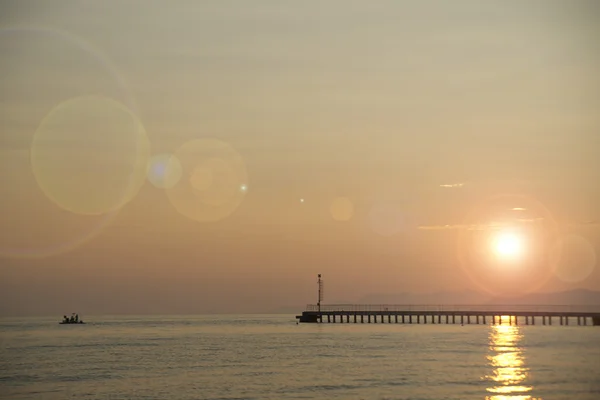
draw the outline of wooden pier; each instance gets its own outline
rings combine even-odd
[[[457,305],[453,306],[431,305],[357,305],[353,304],[323,305],[307,305],[306,311],[296,317],[300,323],[385,323],[408,324],[466,324],[554,325],[565,326],[571,325],[588,326],[600,326],[600,306],[550,306],[528,305]]]

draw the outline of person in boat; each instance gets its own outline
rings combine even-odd
[[[79,322],[79,319],[78,314],[75,314],[75,317],[74,322],[77,323]]]
[[[68,323],[69,321],[68,317],[65,315],[63,317],[63,323]]]

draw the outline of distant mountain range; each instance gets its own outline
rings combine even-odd
[[[484,293],[472,291],[456,292],[442,292],[427,294],[422,294],[402,293],[394,295],[383,295],[377,294],[365,296],[358,303],[365,304],[451,304],[462,305],[469,304],[473,305],[478,304],[501,304],[505,305],[514,304],[541,305],[600,305],[600,292],[583,289],[575,289],[566,291],[543,293],[532,293],[516,297],[508,297],[494,296]]]
[[[533,293],[518,297],[494,297],[488,294],[473,291],[453,292],[441,292],[424,294],[414,293],[382,294],[373,294],[365,296],[357,301],[336,301],[326,302],[322,304],[373,304],[422,305],[490,305],[494,304],[503,305],[600,305],[600,291],[595,291],[584,289],[575,289],[566,291],[545,293]],[[272,312],[276,313],[297,313],[303,311],[306,305],[280,307]]]

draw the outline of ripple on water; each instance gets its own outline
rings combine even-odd
[[[180,400],[230,398],[282,400],[304,398],[324,400],[337,399],[458,398],[482,398],[495,395],[487,390],[503,385],[489,378],[494,370],[516,358],[525,381],[508,385],[531,387],[531,397],[597,400],[600,389],[598,385],[600,351],[595,330],[589,327],[543,327],[522,330],[510,340],[499,336],[497,345],[490,344],[490,326],[481,326],[469,331],[430,326],[398,327],[393,325],[372,327],[348,326],[342,331],[332,331],[323,326],[298,326],[287,316],[265,317],[265,324],[261,326],[260,317],[252,316],[245,325],[244,318],[187,318],[183,323],[138,320],[133,328],[121,319],[109,320],[106,325],[68,331],[55,329],[55,322],[33,322],[8,329],[0,322],[3,344],[0,350],[0,385],[4,388],[0,398],[64,400],[174,398]],[[495,347],[509,347],[511,351],[496,351]],[[493,335],[509,335],[509,331],[497,331]],[[497,375],[498,379],[506,376],[508,369]],[[492,365],[489,358],[494,356],[500,357]]]

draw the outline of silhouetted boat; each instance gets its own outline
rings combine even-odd
[[[69,318],[65,315],[63,316],[63,320],[58,324],[84,324],[86,323],[82,321],[84,320],[79,319],[79,315],[75,313],[72,313],[71,317]]]

